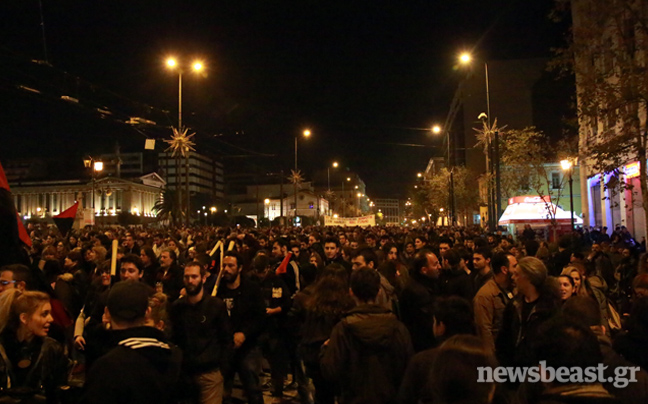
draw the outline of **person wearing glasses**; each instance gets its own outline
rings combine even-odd
[[[20,264],[13,264],[11,265],[7,265],[0,268],[0,295],[7,290],[16,288],[22,291],[26,291],[27,282],[29,275],[29,268]]]

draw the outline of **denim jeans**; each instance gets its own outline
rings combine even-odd
[[[227,396],[231,396],[232,387],[235,373],[238,373],[241,382],[249,404],[262,404],[264,403],[259,376],[261,372],[262,362],[262,354],[261,349],[256,345],[251,347],[243,347],[244,350],[236,350],[232,361],[232,365],[225,378],[225,390]]]

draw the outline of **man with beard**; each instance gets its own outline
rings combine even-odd
[[[489,346],[493,349],[495,348],[495,341],[502,326],[503,313],[509,301],[513,298],[512,275],[512,270],[517,267],[517,261],[515,257],[508,253],[498,253],[493,256],[492,263],[494,276],[481,287],[473,299],[475,318],[478,334],[484,341]]]
[[[232,333],[225,303],[219,298],[211,296],[205,292],[203,286],[207,277],[206,268],[197,261],[193,261],[185,266],[183,278],[187,297],[178,299],[171,307],[170,316],[173,325],[172,330],[172,341],[178,345],[184,351],[183,371],[198,388],[187,388],[182,390],[199,396],[192,397],[195,402],[206,403],[221,403],[224,390],[224,380],[221,371],[222,367],[227,364],[232,344]]]
[[[234,354],[229,371],[225,376],[225,396],[230,397],[235,371],[239,376],[244,390],[250,404],[264,404],[259,378],[261,368],[262,354],[257,341],[259,336],[263,331],[266,313],[265,303],[259,284],[247,278],[242,276],[242,262],[240,256],[234,252],[227,252],[223,260],[223,282],[219,285],[218,296],[224,300],[232,324],[234,348]]]

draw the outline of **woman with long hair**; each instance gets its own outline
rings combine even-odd
[[[355,304],[349,294],[348,273],[342,265],[332,264],[325,268],[318,280],[310,289],[310,293],[306,298],[303,306],[300,351],[306,368],[306,373],[313,381],[315,388],[315,403],[320,404],[334,404],[335,388],[323,378],[320,369],[319,354],[322,346],[329,338],[333,328]]]
[[[560,298],[563,303],[573,296],[575,293],[575,284],[574,280],[571,276],[567,275],[559,275],[557,278],[559,289],[560,294]]]
[[[58,402],[59,388],[66,384],[68,363],[62,346],[48,335],[53,319],[51,313],[52,309],[49,296],[42,292],[30,291],[22,292],[16,288],[4,292],[0,297],[0,360],[2,364],[0,368],[0,387],[4,394],[23,399],[40,395],[44,395],[48,402]]]
[[[598,288],[591,285],[587,276],[586,269],[582,264],[572,263],[561,272],[561,275],[569,275],[574,281],[574,295],[594,298],[599,304],[601,315],[601,324],[608,327],[608,320],[610,315],[608,311],[608,300],[603,291]]]

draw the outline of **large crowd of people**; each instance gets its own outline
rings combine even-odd
[[[478,227],[276,227],[261,229],[199,227],[191,228],[84,228],[62,237],[54,227],[29,225],[32,245],[22,261],[0,267],[0,403],[231,403],[236,380],[249,404],[264,403],[264,389],[274,404],[285,402],[285,389],[296,390],[294,400],[304,404],[423,403],[648,403],[648,259],[644,242],[635,241],[625,228],[579,230],[547,243],[529,227],[517,237],[484,231]],[[593,368],[604,363],[607,377],[594,380],[497,381],[480,379],[479,368],[503,366],[521,368]],[[617,384],[618,368],[633,368],[631,383]]]

